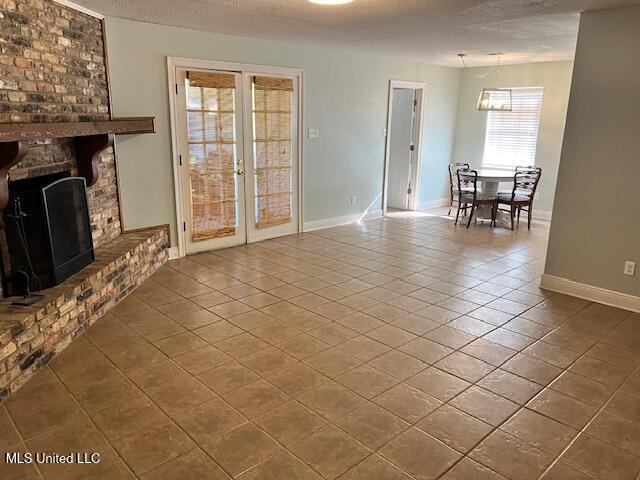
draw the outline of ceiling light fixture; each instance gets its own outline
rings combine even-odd
[[[497,60],[495,68],[495,88],[484,88],[480,94],[478,99],[477,108],[480,111],[512,111],[512,89],[498,88],[499,82],[498,72],[500,65],[500,54],[494,53],[491,56],[496,56]]]
[[[323,5],[339,5],[351,3],[354,0],[309,0],[311,3]]]

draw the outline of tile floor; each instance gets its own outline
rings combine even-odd
[[[0,449],[4,451],[58,452],[100,452],[102,462],[92,465],[0,465],[0,478],[95,478],[288,480],[472,479],[638,479],[640,465],[640,315],[540,290],[537,284],[544,262],[548,225],[538,220],[530,232],[478,226],[467,230],[438,215],[399,216],[200,255],[169,263],[0,407]]]

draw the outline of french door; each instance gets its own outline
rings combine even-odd
[[[294,75],[268,74],[245,71],[241,72],[177,67],[175,71],[177,100],[175,107],[179,181],[181,194],[182,225],[184,246],[187,254],[247,243],[298,232],[298,77]]]

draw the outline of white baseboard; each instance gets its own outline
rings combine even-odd
[[[179,248],[177,247],[171,247],[168,249],[169,259],[170,260],[178,259],[180,257],[179,252]]]
[[[377,218],[382,216],[382,210],[374,210],[364,213],[360,213],[326,219],[304,222],[303,227],[303,231],[305,232],[344,225],[355,223],[359,221],[366,220],[373,218]]]
[[[551,221],[552,217],[552,211],[537,210],[534,208],[532,216],[535,219],[550,221]]]
[[[640,297],[585,284],[580,283],[560,277],[544,274],[542,276],[540,284],[541,288],[568,295],[615,307],[636,312],[640,312]]]
[[[418,203],[418,210],[422,210],[436,208],[445,206],[449,206],[450,202],[450,197],[446,197],[424,202]]]

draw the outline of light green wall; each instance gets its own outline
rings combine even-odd
[[[640,7],[587,12],[581,17],[566,128],[560,164],[545,273],[577,282],[640,297],[640,272],[633,277],[623,275],[624,260],[640,261],[640,129],[638,120],[640,113],[640,28]]]
[[[304,69],[304,128],[319,128],[321,137],[313,139],[304,138],[303,188],[304,221],[308,222],[363,212],[379,195],[382,189],[384,156],[383,130],[386,126],[389,79],[423,81],[427,83],[427,99],[419,202],[423,203],[447,196],[447,166],[451,158],[459,82],[459,69],[427,65],[374,54],[352,53],[341,50],[222,35],[107,17],[106,32],[114,116],[156,116],[157,134],[117,138],[118,166],[124,225],[126,229],[170,223],[175,239],[175,216],[166,63],[166,56],[175,56]],[[352,194],[357,196],[357,205],[349,205]],[[379,209],[381,204],[379,197],[372,209]]]
[[[552,62],[548,63],[535,63],[507,66],[501,66],[498,72],[498,87],[544,87],[543,101],[540,120],[539,133],[536,155],[536,165],[543,167],[543,176],[538,189],[539,197],[534,210],[550,212],[553,206],[553,200],[563,138],[567,106],[571,82],[572,62]],[[488,72],[487,66],[463,70],[461,78],[453,159],[458,162],[466,162],[475,167],[481,167],[484,148],[487,114],[476,109],[478,96],[482,88],[496,86],[496,76],[492,73],[483,80],[477,77]]]

